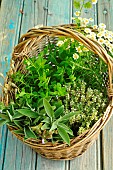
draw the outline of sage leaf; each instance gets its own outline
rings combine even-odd
[[[17,129],[19,130],[14,130],[12,131],[16,134],[24,135],[24,131],[21,129]]]
[[[9,120],[9,119],[8,115],[0,113],[0,118],[7,120]]]
[[[64,106],[59,107],[54,113],[56,119],[57,118],[62,114],[64,110]]]
[[[65,142],[69,145],[70,145],[70,139],[68,134],[62,127],[58,126],[57,130],[58,128],[58,132],[61,137],[64,141]]]
[[[54,123],[53,121],[50,131],[51,131],[55,130],[57,127],[58,121],[57,119]]]
[[[53,118],[54,114],[54,112],[51,105],[49,103],[46,99],[43,99],[43,103],[45,110],[47,114],[50,118]]]
[[[38,117],[38,113],[35,112],[29,109],[25,109],[27,108],[23,109],[19,109],[15,110],[17,111],[21,114],[28,117],[33,118],[37,118]]]
[[[16,111],[12,118],[15,119],[17,119],[23,117],[24,115]]]
[[[28,139],[30,138],[37,139],[36,135],[35,134],[31,129],[30,127],[24,127],[24,130],[25,138]]]
[[[58,123],[58,126],[62,128],[68,133],[73,136],[73,132],[69,127],[62,123]]]
[[[50,124],[46,123],[41,127],[41,130],[50,129],[49,125]]]
[[[14,124],[21,129],[22,129],[22,122],[21,124],[20,120],[14,120]]]
[[[6,110],[7,115],[8,115],[11,122],[12,122],[12,118],[13,120],[12,116],[8,110]]]
[[[69,118],[75,115],[78,115],[79,113],[79,111],[75,111],[77,112],[71,112],[67,114],[60,118],[59,117],[59,122],[67,120],[69,120]]]
[[[50,118],[48,117],[46,117],[42,122],[48,123],[49,125],[50,121]]]

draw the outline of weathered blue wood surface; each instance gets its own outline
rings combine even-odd
[[[59,170],[113,170],[113,132],[112,128],[113,122],[113,117],[106,126],[102,132],[98,139],[82,156],[75,159],[71,161],[55,161],[46,159],[37,154],[30,148],[22,143],[18,140],[7,130],[6,126],[0,128],[0,170],[54,170],[52,169]],[[29,29],[39,24],[48,25],[53,25],[69,23],[71,22],[71,18],[73,14],[72,0],[2,0],[0,11],[0,71],[5,75],[7,70],[8,70],[12,52],[13,48],[18,42],[19,37]],[[113,5],[113,0],[99,0],[98,7],[99,11],[97,16],[97,7],[95,6],[93,10],[87,11],[88,10],[83,11],[84,17],[90,17],[95,18],[95,23],[97,23],[97,17],[98,15],[98,20],[102,22],[107,23],[107,27],[113,30],[111,16],[113,13],[112,9]],[[107,14],[103,14],[103,10],[107,9]],[[0,83],[4,83],[2,79],[0,79]]]

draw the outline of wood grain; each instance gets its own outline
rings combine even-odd
[[[112,20],[113,22],[112,16],[113,18],[113,1],[111,0],[99,0],[98,3],[98,22],[101,23],[105,23],[107,27],[107,29],[112,30],[113,30],[113,24]]]

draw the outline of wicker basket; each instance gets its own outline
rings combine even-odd
[[[75,27],[77,27],[73,24],[69,25],[67,25],[48,27],[34,28],[30,30],[25,34],[21,37],[19,44],[14,48],[14,50],[12,58],[14,61],[14,66],[15,64],[14,70],[10,70],[7,74],[11,74],[12,71],[15,72],[21,69],[23,60],[26,56],[30,57],[34,55],[36,55],[44,48],[45,44],[49,41],[56,41],[56,37],[63,36],[73,38],[82,43],[90,50],[97,54],[108,66],[109,82],[108,92],[109,98],[109,104],[104,114],[94,125],[91,129],[87,131],[83,134],[71,140],[71,145],[69,146],[65,143],[54,143],[49,142],[45,144],[44,144],[39,140],[30,139],[25,141],[23,137],[23,136],[15,134],[14,134],[13,130],[15,130],[11,127],[9,127],[9,130],[19,139],[32,148],[38,153],[47,158],[52,159],[60,160],[61,159],[70,160],[80,155],[93,143],[104,126],[108,121],[110,118],[112,114],[113,98],[112,77],[113,70],[112,66],[113,60],[107,53],[105,49],[97,42],[87,38],[82,34],[76,31]],[[6,104],[7,104],[14,93],[14,88],[10,87],[7,94],[4,93],[4,99]],[[8,84],[9,78],[8,80],[8,76],[5,83]]]

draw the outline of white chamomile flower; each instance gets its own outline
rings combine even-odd
[[[74,16],[80,16],[80,11],[76,11],[74,14],[76,15]]]
[[[95,20],[93,18],[89,18],[89,21],[92,22]]]
[[[96,33],[92,32],[91,31],[90,35],[96,37]]]
[[[74,60],[78,59],[79,57],[80,56],[76,53],[74,53],[73,56]]]
[[[86,29],[85,27],[84,32],[89,33],[91,33],[91,29],[87,28]]]
[[[90,23],[89,22],[89,19],[85,18],[83,18],[83,22],[86,24]]]
[[[64,42],[60,40],[61,41],[58,41],[56,45],[60,47],[61,46],[65,43]]]
[[[103,32],[99,32],[97,35],[97,37],[103,37],[104,36]]]
[[[92,0],[92,4],[96,4],[97,2],[97,0]]]
[[[97,25],[93,25],[93,29],[97,29],[99,27]]]
[[[99,28],[106,28],[106,25],[104,23],[100,23],[99,26]]]
[[[76,47],[76,49],[78,53],[82,53],[81,47],[79,46],[80,47]]]
[[[103,38],[99,38],[98,41],[101,45],[102,44],[104,43],[104,39]]]
[[[92,34],[91,39],[95,41],[96,41],[96,36],[93,36]]]
[[[108,39],[110,42],[113,42],[113,39],[110,35]]]

